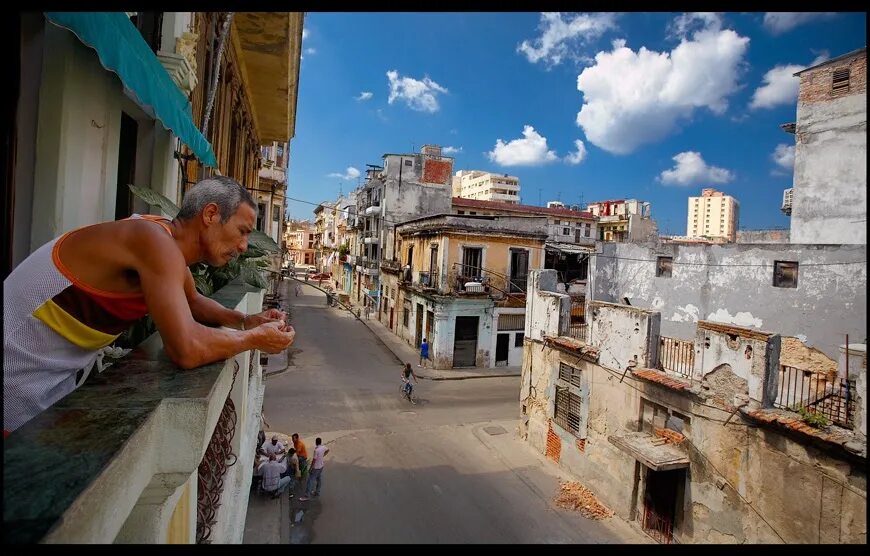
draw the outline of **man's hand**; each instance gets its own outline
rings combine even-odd
[[[286,318],[286,313],[277,309],[269,309],[260,313],[246,316],[243,321],[245,329],[252,329],[265,323],[279,321],[284,322]]]
[[[255,341],[255,348],[270,354],[274,354],[279,353],[291,345],[295,337],[295,331],[292,326],[286,324],[282,321],[270,321],[258,326],[250,331],[254,333]]]

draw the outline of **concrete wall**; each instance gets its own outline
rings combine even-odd
[[[786,243],[790,243],[790,230],[784,229],[770,229],[768,230],[763,229],[759,230],[738,230],[736,234],[736,243],[759,243],[763,244]]]
[[[797,114],[796,139],[791,226],[791,241],[795,243],[852,244],[866,244],[867,191],[866,66],[866,49],[862,55],[851,60],[842,60],[801,74]],[[850,92],[833,94],[831,90],[832,70],[847,66],[851,67]]]
[[[668,436],[689,461],[683,485],[678,490],[674,536],[679,543],[866,543],[866,468],[858,462],[849,462],[766,427],[752,426],[738,416],[725,425],[731,411],[721,403],[729,381],[712,381],[716,372],[708,373],[699,389],[679,392],[627,373],[623,379],[618,356],[612,368],[603,354],[621,351],[631,338],[598,334],[597,355],[543,343],[535,333],[526,336],[521,381],[522,438],[590,489],[606,505],[624,519],[642,521],[646,467],[610,442],[609,438],[643,430],[658,436]],[[755,361],[741,362],[729,355],[729,349],[745,357],[745,345],[753,345],[762,366],[768,365],[769,349],[752,344],[762,335],[748,329],[738,340],[737,350],[726,344],[733,341],[725,330],[699,330],[699,339],[711,338],[702,368],[721,369],[731,366],[749,377],[755,372]],[[586,425],[575,435],[554,422],[554,398],[559,366],[563,363],[579,369],[588,395],[580,397]],[[541,321],[545,333],[558,329],[559,302],[569,304],[568,299],[535,287],[529,294],[527,310],[534,315],[529,321]],[[632,333],[631,321],[651,312],[638,313],[636,308],[612,305],[597,313]],[[655,405],[667,412],[659,435],[646,420],[645,408]],[[533,284],[546,288],[550,280],[545,271],[535,274]],[[543,310],[543,300],[556,301]]]
[[[557,271],[550,269],[546,270],[535,270],[530,273],[528,290],[526,300],[525,339],[543,340],[547,336],[558,336],[567,333],[570,322],[570,311],[571,297],[563,293],[558,293],[558,278]]]
[[[516,331],[502,331],[498,330],[498,325],[499,315],[506,314],[514,314],[525,315],[525,308],[498,308],[493,311],[493,317],[492,342],[490,348],[490,356],[489,367],[496,367],[496,357],[497,335],[506,333],[509,337],[509,349],[507,367],[518,367],[522,364],[524,330]],[[519,346],[516,345],[518,336],[520,339]]]
[[[628,306],[595,301],[591,306],[591,321],[590,344],[597,346],[608,346],[600,356],[599,362],[610,368],[624,370],[629,367],[653,367],[656,363],[659,332],[660,314],[656,312]]]
[[[688,245],[666,244],[653,248],[638,245],[603,243],[601,256],[593,256],[590,265],[593,299],[618,303],[627,296],[632,306],[661,311],[661,334],[689,340],[694,336],[696,321],[706,320],[773,331],[783,336],[794,336],[836,360],[846,333],[861,341],[866,335],[866,264],[811,266],[826,263],[867,260],[865,246],[728,244],[724,245]],[[773,261],[796,261],[800,264],[797,288],[773,287]],[[660,254],[674,257],[672,278],[655,277],[656,259]]]

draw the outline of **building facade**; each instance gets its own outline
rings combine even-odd
[[[401,257],[398,264],[383,263],[381,267],[389,315],[384,316],[387,326],[413,346],[418,347],[425,337],[430,345],[430,355],[436,368],[519,366],[521,357],[528,271],[543,267],[546,217],[481,216],[442,214],[411,220],[397,226],[398,241],[396,248]]]
[[[305,220],[289,223],[285,234],[289,260],[294,266],[309,265],[315,265],[315,233],[311,222]]]
[[[795,157],[793,186],[790,197],[791,225],[791,241],[797,243],[846,244],[866,244],[867,210],[867,158],[866,109],[867,62],[866,47],[795,73],[800,79],[796,123],[782,128],[795,134]]]
[[[633,199],[592,202],[587,205],[585,210],[598,218],[598,240],[609,242],[639,242],[653,240],[657,233],[657,227],[651,216],[651,208],[650,203]]]
[[[452,180],[452,197],[489,201],[496,201],[513,204],[520,204],[520,186],[518,177],[505,174],[497,174],[476,170],[461,170],[455,174]]]
[[[687,230],[686,236],[690,238],[721,238],[731,242],[736,241],[737,230],[739,223],[739,202],[733,197],[711,188],[704,188],[700,197],[688,197]]]
[[[289,142],[280,142],[274,141],[271,145],[261,146],[261,153],[262,160],[259,172],[259,181],[256,191],[251,190],[252,196],[257,204],[257,228],[273,238],[277,243],[281,243],[285,218],[287,175],[289,156]]]

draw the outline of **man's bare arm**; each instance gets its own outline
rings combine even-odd
[[[175,246],[172,239],[161,233],[145,233],[137,237],[135,269],[138,274],[148,309],[162,337],[167,354],[180,367],[187,369],[226,359],[247,350],[258,349],[273,353],[282,349],[292,342],[293,331],[283,332],[283,323],[271,323],[246,331],[238,331],[207,327],[194,320],[185,292],[185,281],[189,273],[182,256]]]
[[[276,320],[283,321],[286,316],[283,312],[276,310],[270,310],[257,314],[247,315],[241,312],[227,308],[216,301],[200,294],[196,289],[192,274],[188,270],[185,282],[185,293],[194,319],[200,323],[213,326],[224,326],[241,330],[253,328],[263,323]]]

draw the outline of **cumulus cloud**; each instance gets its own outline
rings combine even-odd
[[[697,31],[700,28],[715,31],[720,31],[722,24],[721,15],[715,12],[689,12],[677,16],[669,26],[671,37],[684,38],[691,32]]]
[[[328,174],[328,177],[333,177],[342,179],[348,181],[354,180],[360,176],[361,172],[357,169],[353,167],[347,167],[345,174],[339,173],[332,173]]]
[[[560,12],[541,13],[540,22],[538,28],[541,32],[540,36],[531,40],[525,40],[517,47],[517,51],[525,55],[528,61],[532,63],[543,61],[550,65],[558,65],[566,56],[573,56],[581,60],[581,55],[573,51],[579,44],[586,44],[600,37],[607,30],[615,27],[615,15],[607,13],[585,13],[563,16]]]
[[[540,165],[555,161],[558,157],[554,151],[548,150],[546,138],[537,133],[533,127],[525,124],[522,139],[515,139],[506,143],[499,138],[493,150],[486,153],[489,159],[493,162],[503,166],[531,166]]]
[[[809,66],[791,64],[787,65],[778,65],[766,72],[763,78],[763,84],[755,90],[750,105],[751,109],[769,108],[783,104],[794,104],[797,98],[799,86],[799,78],[794,76],[795,73],[804,69]],[[810,66],[820,63],[828,59],[828,55],[825,51],[812,62]]]
[[[727,97],[739,89],[738,78],[749,41],[732,30],[717,30],[715,18],[707,18],[712,25],[695,32],[691,39],[683,39],[671,52],[658,52],[642,47],[636,52],[627,47],[624,40],[613,40],[612,50],[599,52],[595,57],[595,65],[585,68],[577,78],[577,88],[583,95],[583,104],[576,120],[589,142],[611,153],[626,154],[645,144],[656,142],[671,133],[679,121],[689,118],[696,109],[706,108],[717,114],[723,114],[728,106]]]
[[[368,91],[362,91],[358,97],[355,97],[356,100],[361,101],[365,101],[369,100],[373,97],[373,93]]]
[[[442,150],[443,153],[449,155],[454,154],[458,154],[463,152],[463,147],[446,146]]]
[[[795,158],[795,145],[778,144],[771,156],[773,160],[777,165],[786,170],[793,170]]]
[[[314,48],[309,48],[305,49],[305,54],[307,54],[311,55],[316,53],[316,49]]]
[[[579,140],[575,140],[574,142],[576,149],[576,151],[567,155],[564,159],[566,163],[573,165],[579,164],[585,159],[587,152],[583,141]]]
[[[764,14],[764,25],[766,29],[775,35],[784,33],[798,26],[817,19],[825,19],[833,17],[837,13],[831,12],[769,12]]]
[[[688,151],[677,154],[672,158],[676,163],[673,169],[662,171],[657,180],[666,185],[677,185],[681,186],[700,185],[707,183],[725,183],[733,180],[733,174],[729,170],[709,165],[704,161],[699,152]]]
[[[400,77],[396,70],[391,70],[386,73],[389,84],[389,92],[388,103],[392,104],[395,100],[403,100],[411,109],[431,113],[438,111],[439,107],[437,95],[448,93],[448,89],[440,85],[425,75],[422,81],[408,77]]]

